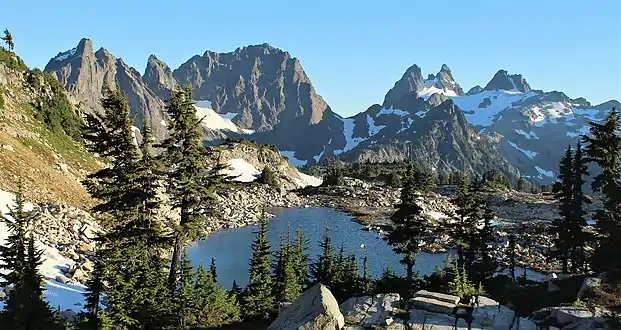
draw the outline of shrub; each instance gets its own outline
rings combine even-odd
[[[266,184],[273,187],[277,188],[281,187],[276,176],[275,172],[270,169],[270,168],[266,166],[263,170],[260,175],[255,181],[261,184]]]
[[[57,133],[63,132],[76,141],[82,141],[81,137],[84,123],[80,117],[74,110],[65,93],[62,84],[51,74],[35,69],[29,73],[27,80],[34,89],[40,88],[39,83],[42,76],[45,86],[49,86],[52,93],[52,97],[43,96],[39,96],[35,102],[34,107],[36,109],[35,118],[39,120],[51,131]]]
[[[0,109],[4,109],[5,104],[4,101],[4,88],[1,84],[0,87]]]
[[[27,71],[28,68],[20,57],[0,46],[0,63],[2,63],[9,68],[20,71]]]

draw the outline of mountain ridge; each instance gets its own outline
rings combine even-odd
[[[206,128],[205,139],[215,141],[239,137],[239,132],[254,132],[244,137],[263,143],[276,144],[296,166],[310,165],[336,157],[356,161],[380,161],[399,157],[394,146],[405,143],[403,136],[410,134],[420,149],[431,154],[432,166],[441,165],[447,170],[466,170],[476,168],[478,173],[483,169],[479,159],[495,159],[490,163],[505,168],[505,172],[529,177],[545,182],[553,181],[558,152],[533,144],[537,131],[546,126],[552,136],[545,134],[555,143],[567,143],[573,141],[587,121],[600,118],[603,108],[616,105],[619,101],[611,100],[594,106],[581,97],[571,99],[562,92],[534,90],[521,74],[511,74],[503,69],[498,70],[485,85],[476,85],[465,92],[446,63],[442,64],[438,73],[424,76],[421,68],[415,64],[406,69],[402,76],[386,94],[382,103],[372,105],[367,109],[346,118],[333,111],[326,101],[316,92],[300,61],[288,52],[264,43],[242,47],[223,53],[207,50],[201,55],[195,55],[174,69],[153,55],[149,55],[143,75],[102,48],[95,53],[104,52],[95,59],[117,59],[112,65],[99,64],[102,71],[122,72],[116,78],[126,83],[121,88],[130,95],[130,105],[138,118],[149,116],[162,119],[152,123],[162,131],[164,126],[163,102],[172,89],[186,85],[192,87],[195,100],[208,101],[213,111],[232,123],[232,129]],[[81,76],[74,77],[72,67],[48,68],[54,62],[74,61],[83,38],[76,48],[60,53],[46,65],[46,71],[53,71],[71,94],[81,95]],[[442,121],[459,125],[438,135],[437,117],[430,111],[447,102],[442,110],[452,109]],[[414,134],[428,134],[427,144],[435,146],[433,150],[421,145],[419,140],[426,140]],[[96,94],[93,87],[82,86],[90,95]],[[139,102],[140,96],[158,106],[150,107],[148,102]],[[363,150],[380,150],[375,157]],[[442,147],[450,140],[454,147]],[[468,154],[478,155],[476,160]],[[505,165],[500,159],[508,159]],[[458,118],[463,114],[465,121]]]

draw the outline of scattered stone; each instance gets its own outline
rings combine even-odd
[[[268,330],[296,330],[300,329],[315,330],[332,330],[344,328],[344,319],[339,309],[338,303],[328,288],[321,284],[317,284],[304,292],[298,299],[285,309],[269,327]]]
[[[5,150],[12,152],[14,151],[14,150],[13,146],[10,145],[0,144],[0,147]]]

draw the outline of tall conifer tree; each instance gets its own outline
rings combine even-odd
[[[597,212],[595,217],[601,238],[592,261],[592,267],[598,272],[616,269],[621,269],[621,221],[621,116],[617,109],[613,108],[602,123],[589,122],[590,135],[581,136],[585,146],[586,161],[597,164],[603,172],[595,177],[592,186],[594,190],[600,192],[603,196],[604,207]]]

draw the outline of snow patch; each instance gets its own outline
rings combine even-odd
[[[296,180],[299,186],[303,188],[309,186],[319,186],[323,183],[322,179],[311,176],[301,172],[299,172],[300,179]]]
[[[517,146],[518,145],[510,141],[507,142],[514,148],[520,151],[525,154],[525,155],[531,159],[532,159],[539,153],[531,151],[522,149]]]
[[[469,123],[474,126],[481,126],[485,127],[489,126],[493,123],[494,117],[504,110],[512,107],[513,103],[535,95],[534,93],[522,93],[513,91],[499,90],[494,91],[485,91],[477,94],[453,97],[450,97],[458,107],[462,109]],[[483,104],[487,104],[485,107],[479,108]]]
[[[402,132],[410,128],[414,121],[410,118],[407,118],[407,125],[402,127],[398,132],[397,130],[397,134]],[[402,124],[403,126],[403,121]]]
[[[423,111],[419,111],[415,113],[415,115],[421,118],[424,118],[425,116],[429,111],[430,110],[425,110]]]
[[[537,166],[535,166],[535,170],[536,169],[538,173],[540,173],[539,177],[541,178],[541,174],[542,175],[552,178],[554,177],[554,172],[552,171],[548,171],[541,168]]]
[[[516,133],[521,135],[525,137],[530,140],[531,139],[536,139],[538,140],[539,138],[534,132],[530,131],[528,133],[520,129],[514,129],[514,130]]]
[[[384,125],[375,125],[375,122],[373,118],[369,115],[367,115],[368,132],[369,136],[370,137],[375,135],[384,128],[387,127]]]
[[[62,256],[57,249],[37,241],[34,245],[42,251],[42,263],[38,268],[40,273],[46,281],[44,295],[46,299],[53,308],[70,309],[77,310],[84,302],[83,292],[85,287],[81,285],[73,284],[62,284],[55,281],[55,277],[62,274],[61,269],[67,269],[72,266],[76,262]],[[15,195],[0,189],[0,213],[10,220],[14,220],[8,214],[9,210],[14,204]],[[5,223],[0,222],[0,245],[4,246],[9,235],[9,231]],[[24,205],[24,211],[30,211],[35,209],[35,205],[27,202]],[[0,308],[3,306],[0,301]]]
[[[308,161],[304,160],[300,160],[295,157],[295,151],[280,151],[280,154],[283,156],[288,158],[290,163],[294,166],[297,167],[301,167],[306,165]]]
[[[325,152],[326,146],[324,145],[323,149],[320,153],[320,154],[317,155],[312,158],[316,161],[314,162],[319,162],[319,161]],[[330,144],[330,141],[327,143]]]
[[[235,177],[232,181],[245,182],[251,182],[255,180],[261,173],[261,172],[252,165],[245,160],[240,158],[231,159],[227,162],[228,168],[221,170],[221,174]]]
[[[342,149],[333,151],[333,155],[338,155],[346,152],[354,148],[359,144],[368,139],[360,137],[353,138],[353,132],[355,128],[355,123],[354,119],[350,118],[340,118],[343,123],[343,134],[346,141],[346,146]]]
[[[59,61],[63,61],[70,57],[71,56],[75,55],[76,51],[77,51],[77,47],[67,51],[59,54],[53,59]]]
[[[243,134],[252,134],[256,131],[252,130],[244,129],[240,128],[231,121],[238,113],[228,113],[224,115],[221,115],[215,112],[211,107],[211,101],[197,101],[194,105],[196,112],[196,116],[200,119],[202,119],[201,123],[204,127],[215,130],[226,130]]]
[[[381,108],[379,112],[378,111],[378,116],[383,115],[396,115],[402,117],[409,115],[409,112],[398,109],[393,109],[391,105],[391,108]]]

